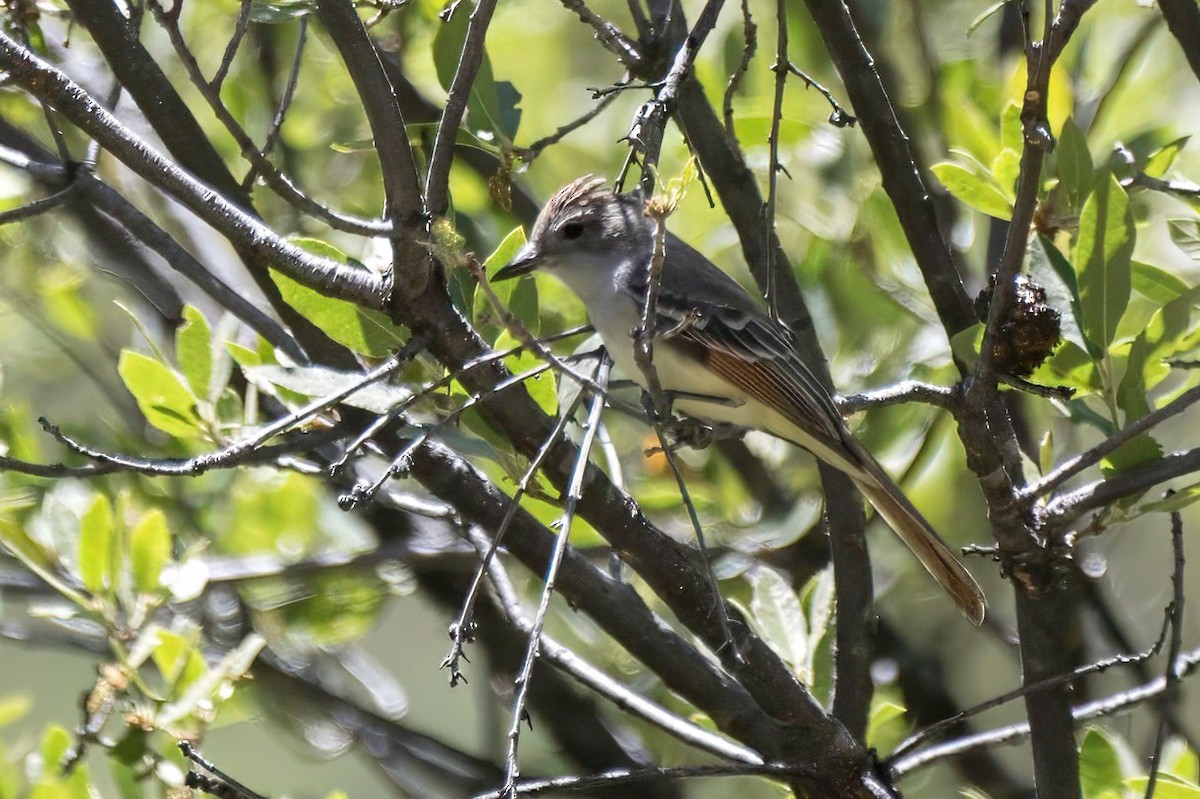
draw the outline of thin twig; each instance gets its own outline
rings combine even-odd
[[[1132,174],[1120,182],[1122,186],[1127,189],[1135,187],[1174,195],[1187,199],[1195,199],[1200,198],[1200,185],[1190,182],[1170,181],[1148,175],[1137,166],[1136,157],[1132,151],[1123,144],[1119,143],[1114,146],[1114,156],[1121,159],[1129,168]]]
[[[627,137],[631,146],[642,155],[642,169],[641,184],[644,195],[648,197],[653,193],[658,161],[667,119],[673,111],[680,89],[708,35],[714,26],[725,0],[707,0],[693,27],[682,43],[655,99],[642,106],[636,114]]]
[[[745,657],[734,636],[731,621],[715,573],[712,559],[705,539],[703,527],[677,462],[674,450],[668,443],[661,424],[656,423],[654,427],[664,456],[675,479],[678,492],[689,517],[705,566],[706,572],[714,599],[719,622],[724,639],[724,647],[728,649],[734,662],[744,666]]]
[[[723,101],[723,119],[726,131],[731,140],[736,140],[733,113],[733,99],[752,60],[757,48],[757,25],[753,20],[749,6],[749,0],[743,0],[741,5],[743,26],[743,47],[739,63],[730,76],[727,83]]]
[[[448,96],[438,127],[430,160],[425,189],[427,211],[434,218],[444,216],[448,207],[449,190],[448,183],[454,148],[472,89],[485,54],[485,39],[496,5],[496,0],[478,0],[470,17],[458,65],[448,91]]]
[[[539,657],[614,704],[624,712],[650,723],[684,743],[724,759],[753,765],[762,763],[763,759],[758,754],[658,705],[609,676],[548,635],[543,632],[539,650]],[[489,577],[497,602],[513,625],[528,636],[532,631],[532,622],[528,617],[502,563],[492,559],[489,568]],[[493,550],[494,538],[490,541],[486,535],[472,531],[470,537],[478,552],[484,555]]]
[[[1171,633],[1165,676],[1165,689],[1159,700],[1161,714],[1150,759],[1150,767],[1144,799],[1153,799],[1160,766],[1161,756],[1169,725],[1170,705],[1177,695],[1176,688],[1181,676],[1176,672],[1176,664],[1182,647],[1183,617],[1185,601],[1184,582],[1184,568],[1185,564],[1182,517],[1178,510],[1170,513],[1170,524],[1173,558],[1172,584],[1173,590],[1173,599],[1168,611]],[[1168,497],[1175,492],[1167,491]]]
[[[633,345],[635,361],[646,382],[646,389],[652,405],[654,422],[659,422],[671,418],[670,402],[662,388],[653,359],[653,341],[657,333],[657,305],[665,256],[665,243],[666,229],[664,216],[657,216],[655,220],[652,257],[648,263],[647,289],[640,315],[641,320],[633,334]]]
[[[1014,300],[1015,290],[1014,278],[1020,272],[1024,261],[1041,183],[1040,177],[1046,154],[1055,147],[1048,120],[1048,98],[1051,70],[1084,14],[1096,0],[1062,0],[1058,13],[1046,19],[1046,32],[1042,41],[1035,46],[1030,42],[1027,55],[1027,80],[1021,116],[1024,142],[1015,192],[1014,206],[1001,260],[994,273],[994,293],[984,332],[980,356],[972,383],[968,389],[968,402],[980,408],[993,397],[997,387],[994,340]]]
[[[539,795],[545,793],[597,792],[603,789],[615,789],[624,786],[634,786],[644,783],[669,783],[677,780],[727,776],[767,776],[786,777],[805,776],[812,773],[811,767],[799,765],[771,764],[759,765],[739,764],[646,768],[642,769],[614,769],[598,774],[580,776],[576,775],[517,782],[514,787],[517,793],[524,795]],[[513,794],[506,789],[476,795],[471,799],[505,799]],[[635,792],[626,792],[627,796],[640,795]],[[878,795],[887,796],[893,795],[886,792]]]
[[[407,443],[371,484],[357,485],[349,492],[340,496],[338,502],[345,511],[371,500],[388,481],[407,474],[409,459],[435,433],[451,425],[466,411],[508,389],[521,385],[527,380],[538,376],[552,368],[551,364],[541,364],[524,372],[510,376],[487,390],[475,393],[435,423],[424,428]],[[402,418],[402,414],[393,410],[382,416],[368,428],[372,437],[387,423]]]
[[[283,239],[260,220],[250,215],[174,164],[128,129],[74,81],[27,50],[6,34],[0,31],[0,68],[6,69],[11,80],[33,96],[49,103],[133,171],[177,200],[235,244],[291,277],[330,296],[357,302],[365,307],[382,308],[384,296],[382,279],[368,271],[310,254]]]
[[[1172,625],[1173,607],[1169,605],[1164,611],[1162,624],[1158,636],[1148,649],[1135,655],[1118,654],[1078,668],[1068,673],[1022,686],[966,709],[921,729],[900,743],[887,758],[885,764],[899,762],[911,751],[932,740],[939,738],[946,732],[965,720],[1035,692],[1052,687],[1071,684],[1084,676],[1104,672],[1117,666],[1134,666],[1145,662],[1154,657],[1162,650]]]
[[[635,70],[643,59],[636,43],[628,37],[613,23],[596,14],[581,0],[561,0],[563,6],[577,15],[580,20],[592,28],[596,38],[604,48],[616,56],[618,61],[630,70]]]
[[[218,87],[206,80],[195,58],[186,43],[176,21],[162,7],[158,0],[149,0],[150,7],[160,24],[166,31],[174,49],[190,80],[214,114],[237,144],[241,155],[276,194],[298,210],[318,218],[337,230],[363,236],[389,235],[394,227],[389,222],[357,218],[334,210],[320,204],[302,191],[268,159],[225,105],[220,96]],[[249,182],[243,181],[243,186],[248,186]]]
[[[470,371],[479,366],[491,363],[521,352],[528,348],[522,343],[504,350],[490,351],[437,379],[427,383],[415,391],[408,401],[399,404],[387,413],[380,416],[363,430],[345,449],[341,457],[331,463],[330,470],[336,474],[363,445],[418,400],[461,379]],[[575,336],[593,329],[590,325],[582,325],[551,335],[543,336],[541,341],[547,342]]]
[[[548,147],[557,143],[574,131],[588,124],[602,113],[617,98],[617,93],[613,92],[598,97],[600,101],[591,109],[575,119],[560,127],[551,134],[535,141],[529,146],[518,151],[519,156],[524,163],[530,164]]]
[[[1033,484],[1025,487],[1018,494],[1018,501],[1030,502],[1053,491],[1082,471],[1098,463],[1105,457],[1130,440],[1160,423],[1178,414],[1200,400],[1200,387],[1195,387],[1185,392],[1166,405],[1142,417],[1090,449],[1071,458],[1058,465],[1040,480]]]
[[[249,27],[251,11],[253,6],[253,0],[242,0],[238,15],[235,22],[234,32],[224,51],[221,61],[210,84],[213,90],[219,94],[223,84],[242,41]],[[183,0],[177,0],[180,4]]]
[[[976,749],[1016,743],[1030,736],[1030,724],[1026,721],[956,739],[918,752],[894,762],[891,772],[897,780],[944,759],[957,756]],[[1072,708],[1072,719],[1076,726],[1093,719],[1116,714],[1161,696],[1168,689],[1166,677],[1161,676],[1134,688]],[[1194,649],[1178,657],[1173,665],[1178,680],[1188,676],[1200,665],[1200,649]]]
[[[71,197],[77,188],[75,183],[70,183],[65,187],[47,196],[0,213],[0,226],[30,218],[54,209],[66,203]]]
[[[835,397],[835,405],[844,416],[871,409],[911,403],[921,403],[931,405],[954,412],[957,407],[958,397],[955,389],[913,380],[908,380],[881,389],[850,395]]]
[[[188,777],[190,786],[224,799],[267,799],[264,796],[245,786],[220,770],[216,765],[204,758],[188,740],[179,740],[178,746],[184,757],[211,773],[220,781],[214,785],[210,779],[190,771]]]
[[[557,424],[534,456],[520,479],[506,511],[481,557],[457,618],[450,626],[449,633],[452,640],[451,650],[443,660],[440,667],[450,671],[450,686],[455,687],[459,680],[466,681],[459,667],[459,659],[466,659],[463,651],[466,644],[474,640],[476,629],[474,618],[474,606],[485,575],[492,564],[494,556],[515,516],[532,481],[554,445],[563,434],[582,401],[584,394],[580,390],[569,407],[561,411]]]
[[[513,719],[508,733],[509,743],[505,763],[505,784],[501,794],[511,797],[517,796],[516,781],[519,775],[518,754],[521,725],[526,717],[526,705],[534,663],[538,655],[540,640],[561,562],[569,541],[569,536],[576,513],[576,508],[582,493],[583,479],[587,469],[591,449],[600,421],[600,415],[604,405],[604,397],[599,393],[592,397],[583,437],[578,450],[578,454],[569,479],[563,511],[554,548],[546,574],[541,598],[532,622],[526,654],[514,683],[516,691],[513,709]],[[594,379],[602,384],[607,380],[608,364],[602,360],[598,366]]]
[[[764,239],[769,241],[776,228],[776,218],[778,183],[778,174],[782,167],[779,161],[779,137],[787,79],[788,51],[787,1],[776,0],[776,16],[777,32],[776,59],[771,68],[775,75],[774,97],[769,138],[768,194],[764,212]],[[779,309],[777,271],[774,249],[768,246],[766,250],[766,299],[771,319],[780,320]]]
[[[846,111],[838,102],[830,90],[801,70],[789,61],[787,65],[788,72],[802,79],[807,88],[814,88],[822,94],[831,107],[831,112],[827,122],[838,128],[854,127],[859,119]]]
[[[263,450],[266,442],[333,406],[362,389],[391,375],[408,363],[426,345],[422,338],[414,338],[405,344],[397,353],[347,388],[312,401],[300,409],[265,426],[254,435],[232,443],[219,450],[184,459],[147,459],[103,452],[73,440],[43,417],[39,421],[47,432],[65,446],[79,454],[101,463],[114,465],[124,470],[153,475],[194,476],[213,469],[228,468],[242,464],[251,457],[260,462],[265,456],[277,457],[280,453],[311,449],[317,436],[302,436],[285,446]]]
[[[302,16],[299,21],[296,46],[287,81],[276,112],[268,129],[261,153],[264,158],[269,158],[280,138],[283,123],[293,100],[298,82],[307,35],[308,20],[307,16]],[[252,165],[242,182],[243,188],[249,189],[258,175],[258,169]]]
[[[1044,523],[1048,531],[1058,530],[1088,511],[1106,506],[1120,499],[1139,494],[1168,480],[1200,470],[1200,447],[1187,451],[1168,454],[1161,458],[1119,473],[1110,478],[1098,481],[1075,491],[1058,497],[1045,506]]]

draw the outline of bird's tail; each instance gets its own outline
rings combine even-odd
[[[868,500],[929,572],[954,600],[964,615],[975,625],[981,625],[986,611],[986,597],[972,576],[950,548],[940,537],[869,453],[859,445],[854,448],[862,469],[849,473]]]

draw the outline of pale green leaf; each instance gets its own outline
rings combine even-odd
[[[1156,781],[1154,795],[1155,799],[1200,799],[1200,787],[1196,784],[1165,773],[1160,772]],[[1127,779],[1124,783],[1139,796],[1144,796],[1149,781],[1147,776],[1140,776]]]
[[[1153,178],[1163,178],[1189,140],[1191,136],[1184,136],[1173,141],[1151,154],[1142,170],[1144,174]]]
[[[1173,219],[1168,221],[1168,228],[1172,241],[1186,254],[1194,260],[1200,261],[1200,220],[1192,219]]]
[[[1131,289],[1131,258],[1136,236],[1133,216],[1126,193],[1112,175],[1098,185],[1085,204],[1080,218],[1078,235],[1073,260],[1079,281],[1083,328],[1086,336],[1105,350],[1111,342],[1129,300]]]
[[[29,695],[21,694],[10,694],[0,697],[0,728],[8,725],[20,719],[26,715],[32,706],[32,700]]]
[[[159,361],[131,350],[122,350],[117,370],[149,423],[160,430],[175,437],[189,438],[197,435],[199,422],[195,410],[195,397],[176,373]]]
[[[1065,194],[1070,208],[1075,210],[1080,207],[1092,190],[1094,182],[1094,163],[1085,137],[1073,120],[1069,118],[1064,124],[1054,155],[1059,181],[1060,191]]]
[[[1134,260],[1131,267],[1131,285],[1133,291],[1163,306],[1189,289],[1187,284],[1173,273],[1140,261]]]
[[[98,494],[82,517],[78,550],[78,566],[83,585],[94,595],[102,595],[113,586],[112,571],[114,564],[114,518],[111,504],[106,495]]]
[[[932,166],[931,170],[951,195],[976,210],[993,217],[1005,220],[1010,219],[1012,214],[1012,202],[998,185],[988,176],[982,176],[959,164],[944,162]]]
[[[357,353],[371,357],[385,357],[400,347],[404,341],[401,329],[392,324],[386,316],[375,310],[361,307],[349,301],[327,297],[284,274],[271,269],[270,274],[286,302],[334,340]],[[297,238],[290,241],[307,252],[351,266],[357,263],[340,250],[325,242],[314,239]]]
[[[191,305],[186,305],[183,310],[184,323],[176,330],[176,359],[179,367],[195,395],[200,398],[208,399],[211,395],[213,367],[212,332],[208,323],[200,311]]]
[[[1118,750],[1109,733],[1098,727],[1088,727],[1080,744],[1080,781],[1085,799],[1093,799],[1111,791],[1120,797],[1123,787],[1123,774]]]
[[[1140,506],[1141,512],[1161,512],[1168,513],[1178,511],[1193,504],[1200,499],[1200,483],[1196,483],[1174,492],[1169,496],[1162,499],[1150,502]]]
[[[554,371],[546,371],[524,381],[524,385],[529,394],[544,412],[552,416],[558,412],[558,391]],[[505,366],[514,374],[520,374],[532,370],[543,363],[536,354],[524,350],[504,358]],[[519,342],[505,329],[493,343],[493,349],[500,351],[514,348]]]
[[[799,598],[788,582],[775,570],[765,567],[750,570],[746,576],[752,588],[750,607],[754,623],[764,639],[797,674],[801,681],[807,683],[811,682],[811,675],[800,674],[809,658],[808,647],[809,643],[808,622]]]
[[[140,591],[150,593],[159,590],[161,572],[170,558],[172,542],[165,515],[159,509],[155,508],[146,513],[130,531],[130,560],[134,586]]]

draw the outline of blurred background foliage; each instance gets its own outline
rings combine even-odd
[[[333,491],[308,463],[289,470],[252,466],[185,479],[114,474],[82,481],[3,474],[3,634],[0,662],[0,796],[86,797],[93,778],[104,795],[163,795],[185,769],[173,737],[201,733],[208,756],[264,793],[297,796],[397,794],[396,783],[361,751],[340,758],[352,741],[300,695],[243,675],[261,647],[341,672],[331,678],[407,726],[486,760],[499,752],[508,688],[481,679],[451,691],[437,669],[451,612],[418,591],[405,554],[383,553],[360,515],[340,511]],[[1166,359],[1195,360],[1200,234],[1196,201],[1129,184],[1135,173],[1169,181],[1200,177],[1200,152],[1186,140],[1200,125],[1200,87],[1150,4],[1105,0],[1089,12],[1051,79],[1050,125],[1059,145],[1049,167],[1029,266],[1063,316],[1067,341],[1031,380],[1078,390],[1071,402],[1017,397],[1033,475],[1198,383],[1196,369],[1171,369]],[[335,376],[297,370],[205,296],[177,284],[187,310],[157,309],[70,216],[50,213],[1,227],[0,436],[10,457],[53,463],[65,455],[35,423],[42,415],[100,450],[181,457],[207,451],[258,424],[267,397],[293,409],[337,384]],[[918,270],[859,129],[828,124],[829,105],[796,80],[783,105],[778,231],[811,309],[838,388],[846,394],[911,378],[949,386],[958,376]],[[988,14],[986,2],[857,2],[854,11],[925,165],[972,297],[997,259],[1021,146],[1017,105],[1025,81],[1009,5]],[[489,63],[474,92],[460,146],[500,155],[503,169],[483,175],[459,159],[451,172],[450,258],[472,250],[496,269],[519,244],[521,198],[506,208],[509,183],[538,201],[581,173],[617,174],[630,121],[646,90],[621,90],[595,119],[525,162],[525,148],[596,105],[593,93],[622,79],[622,70],[572,14],[555,3],[503,2],[488,33]],[[807,535],[820,520],[819,486],[811,459],[754,434],[746,440],[789,503],[766,509],[741,470],[713,449],[680,453],[691,494],[716,547],[722,587],[821,698],[829,692],[830,591],[827,571],[796,587],[771,568],[769,555]],[[353,83],[319,25],[309,24],[295,96],[280,133],[275,162],[318,202],[364,217],[378,217],[383,199],[379,164]],[[881,613],[914,649],[946,664],[945,688],[965,707],[1019,682],[1008,589],[986,560],[973,565],[992,601],[993,628],[973,631],[890,536],[871,534]],[[852,420],[857,433],[954,545],[990,543],[984,506],[950,418],[926,405],[875,409]],[[1137,648],[1152,642],[1170,593],[1167,520],[1153,495],[1114,509],[1079,542],[1078,560]],[[309,5],[305,0],[254,1],[248,35],[221,90],[221,100],[258,142],[269,128]],[[440,0],[413,0],[378,20],[371,33],[425,99],[439,108],[461,44],[468,6],[450,11]],[[626,485],[655,520],[685,539],[692,535],[671,476],[643,425],[613,414],[609,424]],[[773,4],[750,1],[760,45],[733,101],[733,127],[765,188],[772,107]],[[1150,722],[1134,716],[1106,722],[1083,736],[1088,796],[1119,796],[1138,787]],[[104,156],[96,170],[247,295],[257,297],[223,240]],[[313,250],[383,269],[387,251],[375,242],[329,229],[256,184],[254,205],[271,226]],[[339,341],[371,359],[383,356],[406,336],[383,321],[279,280],[286,298]],[[27,31],[38,50],[96,94],[107,93],[110,79],[93,42],[51,1]],[[549,623],[552,633],[639,690],[687,716],[694,712],[564,602]],[[733,230],[695,181],[670,226],[752,290]],[[550,334],[584,322],[582,306],[554,280],[540,275],[496,290],[535,331]],[[438,432],[509,492],[527,463],[471,411]],[[237,145],[192,86],[164,31],[147,11],[141,36],[235,174],[246,172]],[[78,695],[131,690],[148,722],[113,718],[70,777],[54,767],[78,741]],[[205,76],[216,71],[240,7],[234,0],[183,3],[180,27]],[[745,43],[740,14],[729,5],[695,68],[717,109]],[[916,724],[897,685],[897,659],[881,658],[870,742],[885,752]],[[792,62],[844,98],[812,20],[798,6],[789,18]],[[460,267],[449,275],[461,309],[499,350],[515,343]],[[1087,275],[1086,226],[1107,225],[1108,257],[1124,251],[1129,287]],[[1195,440],[1196,414],[1188,412],[1107,466],[1113,469]],[[24,93],[0,87],[0,118],[52,147],[38,108]],[[216,620],[241,607],[258,632],[210,630],[161,610],[201,601]],[[656,763],[692,763],[696,755],[655,729],[604,711],[637,731]],[[777,796],[780,788],[760,778],[695,782],[688,796]],[[526,774],[573,770],[537,725],[523,750]],[[911,796],[949,796],[967,778],[942,765],[903,784]],[[0,211],[26,204],[37,192],[22,170],[0,167]],[[1120,649],[1111,632],[1090,618],[1080,656],[1091,661]],[[417,418],[431,422],[466,398],[456,383],[417,405]],[[663,181],[683,172],[689,151],[672,127],[662,156]],[[1183,789],[1198,780],[1195,755],[1175,743],[1167,758]],[[1017,746],[994,755],[1018,785],[1029,781],[1029,752]],[[1101,696],[1138,680],[1117,669],[1087,681],[1079,695]],[[547,373],[531,385],[545,410],[564,404],[565,390]],[[411,365],[402,383],[410,388],[444,376],[432,360]],[[424,159],[435,125],[415,120],[408,133]],[[547,524],[560,513],[535,490],[525,504]],[[59,590],[55,600],[16,579],[32,569]],[[433,504],[410,480],[388,488],[407,502]],[[625,3],[602,0],[592,10],[626,25]],[[580,520],[574,533],[603,560],[602,540]],[[1200,699],[1185,689],[1177,716],[1200,718]],[[1018,704],[985,717],[994,724],[1020,719]],[[241,642],[214,660],[209,636]],[[137,111],[123,98],[116,113],[137,129]],[[514,372],[537,366],[536,357],[511,356]],[[71,152],[84,153],[88,142],[68,128]],[[541,581],[517,570],[529,599]],[[3,23],[18,30],[11,3]]]

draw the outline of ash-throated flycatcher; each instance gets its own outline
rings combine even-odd
[[[673,409],[703,422],[726,423],[764,431],[798,445],[849,475],[876,509],[974,624],[982,623],[987,600],[971,575],[875,460],[852,436],[831,398],[795,351],[792,331],[766,314],[758,301],[696,250],[667,232],[654,329],[653,364],[663,391],[674,396]],[[601,178],[586,175],[560,190],[543,208],[524,247],[493,279],[508,279],[540,268],[558,277],[581,298],[616,367],[645,388],[645,377],[635,360],[633,331],[641,324],[656,224],[644,214],[644,203],[637,195],[616,195]]]

